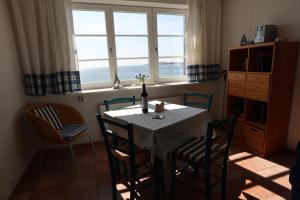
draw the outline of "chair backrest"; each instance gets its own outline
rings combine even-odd
[[[115,108],[111,108],[112,103],[113,104],[130,103],[131,101],[132,105],[135,105],[136,101],[136,100],[135,96],[131,96],[133,97],[127,97],[107,99],[104,100],[104,104],[106,108],[107,111],[112,110],[121,109],[125,107],[126,106],[119,106]]]
[[[135,148],[133,130],[133,126],[130,122],[126,124],[118,122],[103,118],[100,114],[97,114],[96,116],[98,120],[104,141],[109,161],[112,176],[114,176],[114,164],[113,153],[114,151],[118,151],[129,156],[130,166],[130,172],[131,177],[135,177],[136,173],[135,162]],[[105,125],[111,125],[119,128],[125,132],[125,137],[120,136],[120,135],[113,131],[107,129]],[[122,143],[122,146],[126,146],[129,147],[125,149],[120,146],[115,142],[118,141]]]
[[[183,95],[183,104],[187,106],[198,107],[203,109],[207,109],[209,112],[210,110],[213,98],[213,95],[211,94],[207,94],[195,92],[185,92]],[[191,98],[193,100],[188,100]]]
[[[44,142],[51,143],[65,143],[65,142],[59,133],[59,130],[63,127],[63,123],[60,116],[56,109],[55,104],[40,104],[38,105],[30,106],[25,112],[26,115],[30,120],[32,124],[37,131],[37,134],[41,137]]]
[[[205,156],[205,162],[207,167],[210,167],[211,161],[216,159],[217,158],[223,157],[223,166],[227,165],[227,163],[229,155],[230,148],[232,141],[234,130],[239,113],[237,110],[233,115],[229,117],[229,118],[222,121],[217,121],[209,123],[208,124],[206,139]]]
[[[46,104],[44,105],[43,105],[36,107],[31,110],[32,113],[46,121],[50,123],[56,130],[60,130],[63,126],[62,121],[59,115],[56,110],[55,106],[50,104]]]

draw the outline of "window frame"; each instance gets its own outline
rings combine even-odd
[[[187,81],[186,66],[187,54],[186,56],[187,48],[186,46],[187,42],[187,31],[188,19],[189,11],[184,9],[162,8],[141,7],[129,6],[119,5],[121,6],[111,5],[96,4],[76,3],[72,3],[72,10],[93,11],[100,11],[104,12],[105,16],[106,30],[107,46],[108,58],[109,67],[110,75],[110,82],[100,82],[84,83],[81,85],[83,90],[88,89],[96,89],[112,87],[114,80],[114,76],[117,71],[117,60],[118,60],[116,52],[116,38],[115,31],[113,15],[114,12],[143,13],[147,14],[148,48],[149,72],[149,82],[157,83],[178,82]],[[158,52],[158,45],[157,22],[157,14],[167,14],[185,16],[184,56],[185,76],[159,77]],[[138,83],[138,80],[121,80],[122,86],[127,86]],[[76,58],[76,63],[78,63],[77,49],[74,53]],[[76,47],[75,38],[76,34],[74,32],[74,43]],[[138,57],[139,58],[126,58],[129,59],[143,59]],[[129,36],[135,36],[134,34]],[[126,59],[125,57],[120,59]],[[78,69],[79,71],[79,64]]]
[[[106,5],[93,4],[93,5],[88,4],[76,3],[72,3],[72,13],[74,11],[73,10],[86,11],[93,11],[104,12],[106,29],[107,45],[108,61],[109,65],[110,77],[110,81],[108,82],[97,82],[81,83],[81,86],[83,90],[87,89],[91,89],[106,88],[111,87],[113,83],[115,70],[114,64],[111,62],[113,61],[112,56],[112,48],[111,50],[112,43],[110,35],[112,34],[110,29],[109,26],[110,17],[108,12],[110,8]],[[76,61],[77,64],[78,62],[78,71],[79,69],[79,64],[77,52],[77,49],[75,49]],[[76,47],[75,37],[76,35],[74,32],[74,46]]]
[[[154,42],[156,46],[155,49],[156,53],[155,54],[155,63],[157,70],[156,76],[155,78],[158,83],[178,82],[187,81],[186,67],[187,61],[187,54],[186,56],[187,50],[187,34],[188,16],[189,12],[186,10],[173,9],[159,8],[153,8],[153,16]],[[185,16],[185,21],[184,26],[185,24],[184,31],[184,56],[182,57],[178,56],[174,56],[174,59],[175,58],[184,58],[184,65],[185,75],[183,76],[162,77],[159,77],[159,58],[160,58],[158,54],[158,37],[157,16],[159,14],[164,14],[169,15],[167,14],[174,15]],[[176,37],[176,35],[175,35],[171,35],[169,36]],[[167,56],[169,57],[173,57],[173,56]]]
[[[155,81],[151,66],[151,62],[150,62],[152,54],[151,53],[152,46],[151,45],[151,40],[150,35],[151,29],[151,25],[148,21],[152,21],[151,16],[152,11],[151,8],[142,7],[122,6],[110,6],[111,8],[110,13],[112,21],[111,22],[112,36],[114,43],[114,47],[115,65],[115,69],[117,72],[117,60],[118,60],[116,52],[116,37],[119,36],[123,36],[121,35],[116,35],[115,33],[115,29],[113,15],[114,12],[133,13],[143,13],[147,14],[147,28],[148,36],[147,34],[148,44],[148,50],[149,70],[149,77],[150,77],[149,81],[154,82],[156,82]],[[136,83],[137,85],[138,81],[133,79],[131,80],[121,80],[121,83],[125,86],[131,85]],[[137,57],[133,58],[119,58],[120,60],[125,59],[123,60],[138,59],[144,59],[147,57],[141,58],[143,57]],[[129,36],[138,37],[142,36],[143,37],[147,35],[127,35]]]

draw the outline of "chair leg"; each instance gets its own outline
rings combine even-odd
[[[130,200],[135,200],[136,196],[136,185],[135,180],[136,182],[135,177],[130,177]]]
[[[114,169],[112,169],[111,172],[111,177],[112,181],[111,179],[112,189],[112,198],[113,200],[117,200],[117,192],[116,183],[116,179]]]
[[[73,147],[71,143],[68,144],[72,158],[75,163],[78,163],[75,157]]]
[[[227,164],[223,165],[222,173],[221,186],[221,198],[222,200],[226,200],[226,187],[227,171]]]
[[[160,168],[159,166],[161,184],[161,188],[163,195],[165,192],[165,184],[164,177],[165,179],[164,174],[164,169],[163,162],[164,161],[160,160]]]
[[[87,133],[85,134],[88,136],[90,144],[91,144],[92,148],[93,151],[95,156],[96,156],[96,149],[90,135]]]
[[[205,196],[206,200],[211,200],[211,172],[208,170],[206,170],[205,173]]]
[[[172,172],[170,173],[172,173],[171,188],[171,195],[173,196],[175,192],[176,178],[176,158],[174,154],[172,154],[171,157],[171,168]]]
[[[197,179],[199,173],[199,169],[195,166],[193,166],[192,169],[193,169],[193,173],[194,179]]]
[[[154,198],[155,200],[159,200],[161,196],[160,195],[160,191],[159,184],[160,186],[159,180],[160,182],[159,174],[160,176],[159,172],[160,174],[159,169],[160,165],[159,161],[160,162],[158,158],[156,158],[158,157],[154,158],[153,170],[154,174]]]
[[[123,164],[124,176],[126,183],[128,183],[128,176],[127,167],[125,163]]]

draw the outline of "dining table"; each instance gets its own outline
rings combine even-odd
[[[170,185],[170,164],[168,161],[168,156],[174,149],[195,137],[205,136],[207,131],[207,125],[211,120],[208,110],[170,103],[164,102],[164,111],[157,113],[155,111],[155,106],[162,102],[154,100],[149,102],[148,107],[148,113],[143,113],[141,105],[134,105],[126,107],[122,109],[107,111],[103,113],[103,117],[112,120],[124,123],[133,123],[134,143],[140,148],[150,150],[153,159],[158,158],[162,160],[165,172],[166,186]],[[110,129],[122,136],[122,130],[118,130],[118,128],[111,126]]]
[[[207,125],[211,120],[209,113],[206,109],[197,108],[181,105],[169,103],[165,103],[164,111],[159,113],[155,113],[155,105],[161,103],[160,101],[154,101],[149,101],[149,109],[148,113],[143,113],[142,110],[141,105],[135,105],[126,107],[122,109],[107,111],[103,113],[103,117],[116,121],[124,123],[132,123],[133,125],[134,139],[135,145],[142,149],[147,149],[151,151],[153,157],[158,157],[165,160],[170,152],[183,143],[189,140],[193,137],[205,136],[207,128]],[[116,130],[116,127],[109,127],[122,136],[122,130]]]

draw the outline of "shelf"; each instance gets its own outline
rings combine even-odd
[[[290,109],[293,83],[293,79],[296,69],[299,52],[299,42],[268,42],[229,48],[228,78],[227,97],[227,115],[231,115],[236,109],[242,110],[242,114],[238,117],[234,133],[234,140],[258,155],[267,156],[284,148],[287,135],[288,120],[281,120],[288,118]],[[277,98],[282,95],[286,98]]]
[[[264,46],[260,48],[253,48],[249,50],[249,60],[248,71],[251,72],[270,72],[272,71],[273,61],[273,57],[274,47],[272,46]]]
[[[252,48],[265,47],[272,46],[276,43],[272,42],[269,42],[265,43],[260,43],[248,45],[242,46],[231,48],[229,48],[230,51],[234,50],[245,49]]]
[[[266,124],[261,122],[251,121],[245,121],[246,124],[251,125],[257,128],[259,128],[265,130],[266,130]]]
[[[229,69],[230,70],[243,71],[247,71],[248,63],[249,54],[248,49],[239,49],[235,50],[231,50],[230,52]]]

